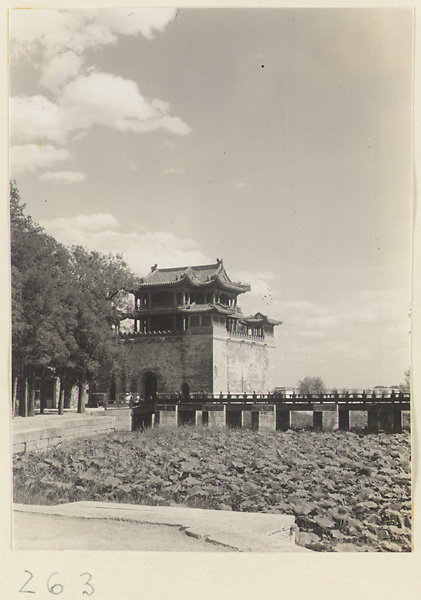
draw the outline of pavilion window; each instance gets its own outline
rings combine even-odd
[[[151,298],[153,307],[154,306],[172,306],[173,304],[173,293],[168,291],[161,291],[154,293]]]

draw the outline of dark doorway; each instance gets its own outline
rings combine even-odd
[[[227,410],[226,415],[226,425],[229,429],[234,428],[241,428],[242,422],[242,415],[241,410]]]
[[[137,430],[143,430],[152,426],[152,414],[154,413],[142,413],[144,414],[139,414],[132,417],[132,431]]]
[[[349,410],[339,410],[339,429],[342,430],[349,430],[350,422],[350,414]]]
[[[178,415],[178,424],[179,426],[186,425],[195,425],[196,421],[196,411],[194,410],[180,410],[179,408]]]
[[[144,387],[145,391],[145,398],[147,399],[151,399],[155,400],[157,392],[157,379],[155,374],[151,372],[150,372],[146,374],[145,379]]]
[[[321,411],[314,411],[313,414],[313,429],[316,431],[322,431],[323,427],[323,412]]]
[[[251,429],[254,431],[258,431],[259,429],[259,412],[257,411],[252,411],[251,414]]]
[[[290,411],[284,410],[282,411],[276,411],[276,430],[285,431],[289,429],[290,427]]]

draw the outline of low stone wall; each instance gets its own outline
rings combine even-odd
[[[43,417],[30,417],[25,418],[24,428],[14,427],[12,439],[12,452],[17,453],[35,450],[45,450],[65,441],[77,438],[85,438],[100,434],[117,431],[131,431],[131,409],[118,409],[95,415],[80,415],[73,417],[67,416],[61,419],[57,414],[53,420],[49,416],[43,422]]]
[[[114,431],[132,431],[132,412],[130,408],[116,408],[108,406],[104,416],[114,418]]]

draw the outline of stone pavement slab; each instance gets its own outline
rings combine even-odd
[[[178,507],[147,506],[99,502],[78,502],[51,506],[14,505],[15,522],[14,548],[40,548],[124,550],[138,549],[167,551],[172,550],[226,550],[246,552],[309,552],[295,544],[295,518],[290,515],[285,515],[212,510]],[[102,534],[98,539],[93,523],[98,523]],[[140,542],[142,536],[150,539],[143,546]],[[195,541],[192,545],[186,542],[186,536]],[[61,530],[61,538],[57,546],[57,535]],[[51,530],[50,540],[44,533]],[[48,521],[53,526],[48,528]]]

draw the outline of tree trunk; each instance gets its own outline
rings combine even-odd
[[[17,373],[13,373],[13,379],[12,386],[13,384],[12,395],[12,418],[16,416],[17,405],[18,391],[18,377]]]
[[[58,414],[60,415],[64,414],[64,382],[62,377],[60,377],[59,380],[59,395],[58,410]]]
[[[71,383],[67,382],[66,383],[64,389],[64,408],[66,409],[70,409],[71,407],[71,403],[72,389],[73,387]]]
[[[28,381],[26,371],[24,368],[20,377],[19,394],[19,404],[20,414],[23,418],[28,416]]]
[[[84,413],[85,411],[85,402],[84,383],[79,381],[78,386],[78,401],[77,412],[80,413]]]
[[[41,378],[40,391],[40,413],[44,415],[45,407],[45,383],[44,372],[43,370]]]
[[[28,376],[28,416],[34,416],[35,410],[35,377],[32,373],[32,375]]]

